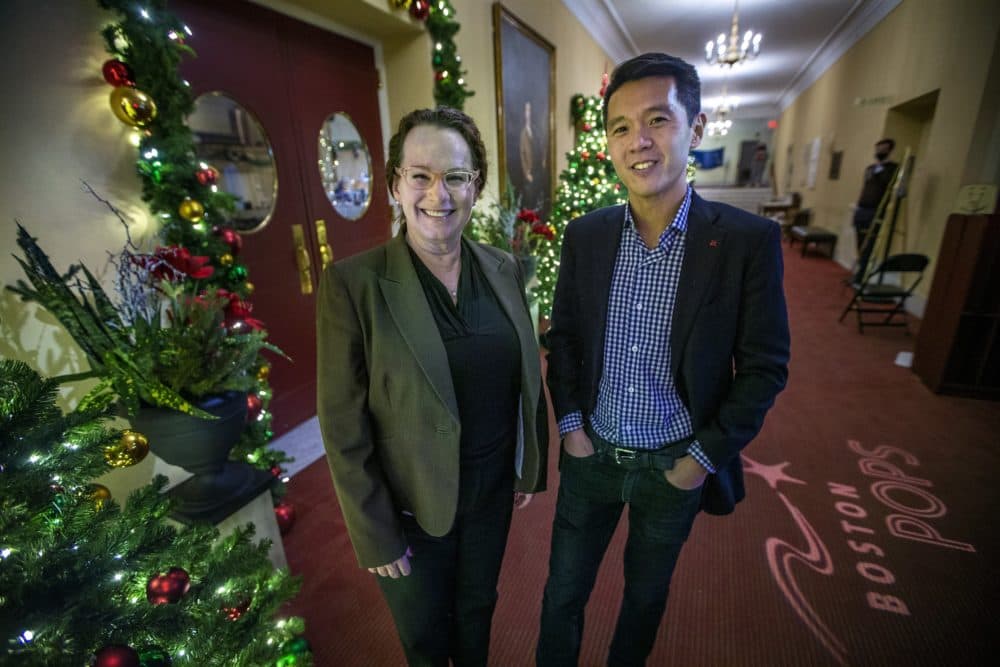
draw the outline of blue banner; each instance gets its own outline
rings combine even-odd
[[[695,166],[700,169],[708,170],[717,168],[723,165],[723,157],[724,147],[710,150],[692,150],[691,153],[695,159]]]

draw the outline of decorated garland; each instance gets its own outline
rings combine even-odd
[[[455,19],[456,13],[449,0],[389,0],[394,9],[407,10],[414,19],[424,21],[428,32],[433,42],[431,62],[434,73],[434,98],[437,105],[463,109],[466,98],[473,96],[474,92],[468,89],[465,79],[466,71],[462,69],[461,60],[454,41],[454,37],[460,29],[460,25]]]
[[[235,198],[217,188],[218,170],[196,158],[194,138],[185,120],[195,106],[189,85],[178,76],[178,65],[183,57],[197,55],[186,43],[192,32],[167,10],[165,0],[151,0],[141,6],[127,0],[98,0],[99,5],[120,17],[101,31],[112,57],[101,70],[111,89],[109,101],[116,118],[135,129],[134,139],[138,149],[137,169],[142,183],[142,197],[161,224],[159,234],[162,244],[193,257],[207,258],[206,265],[213,269],[209,278],[200,278],[200,288],[227,294],[226,323],[235,331],[259,324],[250,317],[252,307],[248,300],[254,289],[247,267],[238,260],[243,239],[226,223],[235,206]],[[285,453],[268,448],[272,416],[267,408],[272,395],[268,379],[269,363],[261,356],[254,384],[247,399],[251,417],[231,456],[272,472],[279,479],[282,463],[289,460]],[[278,479],[273,489],[276,496],[283,495],[283,485]]]

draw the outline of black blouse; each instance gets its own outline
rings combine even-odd
[[[409,249],[414,266],[446,349],[461,422],[461,461],[466,464],[492,455],[502,448],[513,448],[516,438],[520,389],[520,347],[515,330],[463,238],[461,248],[461,266],[457,304],[453,302],[446,288],[423,263],[413,249]]]

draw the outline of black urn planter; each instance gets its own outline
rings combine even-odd
[[[271,482],[272,476],[245,463],[228,461],[229,452],[238,441],[245,425],[247,410],[246,392],[228,392],[207,397],[194,404],[219,418],[214,420],[202,419],[173,410],[148,406],[141,407],[131,425],[148,438],[150,449],[162,460],[192,473],[192,477],[167,491],[174,501],[172,516],[185,523],[204,521],[217,523],[261,492]]]

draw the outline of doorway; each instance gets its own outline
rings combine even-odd
[[[271,210],[261,213],[259,224],[244,232],[240,259],[249,269],[255,289],[251,299],[254,317],[264,321],[271,341],[287,353],[292,362],[274,358],[269,378],[274,394],[270,407],[273,416],[272,429],[277,436],[315,415],[316,385],[315,303],[317,282],[325,264],[380,244],[390,237],[390,213],[382,160],[383,146],[378,98],[378,74],[372,47],[247,2],[221,0],[205,3],[192,0],[175,0],[171,7],[194,33],[188,41],[199,57],[183,62],[180,74],[190,83],[196,97],[218,92],[236,102],[260,127],[270,147],[276,182]],[[338,149],[351,165],[351,179],[340,178]],[[351,205],[346,213],[340,181],[349,181]],[[348,124],[357,131],[350,138],[333,136]]]
[[[920,221],[922,211],[935,210],[933,201],[937,194],[936,183],[931,171],[921,157],[928,154],[928,145],[940,91],[936,90],[890,108],[887,114],[883,136],[894,139],[896,144],[892,157],[893,161],[902,164],[908,150],[910,154],[912,167],[907,183],[904,214],[906,223],[893,240],[892,252],[904,252],[919,245],[916,238],[921,231],[908,223]]]

